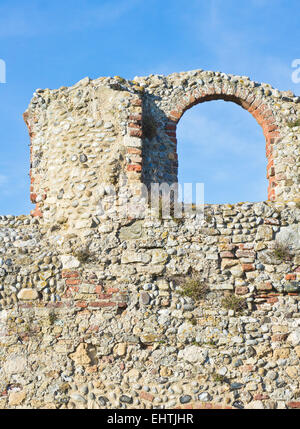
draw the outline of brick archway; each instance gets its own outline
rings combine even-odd
[[[236,103],[251,113],[263,130],[266,142],[267,172],[267,178],[269,182],[268,189],[268,199],[272,201],[276,200],[275,191],[277,184],[277,179],[275,175],[275,169],[273,155],[273,145],[280,137],[280,132],[273,113],[266,100],[257,98],[250,92],[238,87],[228,91],[228,89],[212,87],[205,90],[201,90],[197,89],[188,94],[184,95],[174,109],[170,111],[165,129],[166,133],[173,142],[177,144],[176,131],[177,125],[184,112],[195,105],[208,101],[217,100],[222,100]]]

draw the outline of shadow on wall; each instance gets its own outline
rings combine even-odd
[[[266,200],[268,183],[266,176],[267,159],[265,153],[265,139],[261,128],[254,118],[244,109],[232,102],[228,103],[220,100],[203,103],[193,107],[184,113],[177,126],[178,176],[179,183],[190,183],[203,182],[205,187],[205,203],[214,204],[234,203],[244,201],[254,202]]]

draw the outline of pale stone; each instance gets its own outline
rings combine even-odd
[[[53,272],[51,271],[44,271],[40,273],[39,274],[40,280],[44,280],[44,281],[48,279],[53,276]]]
[[[25,399],[26,397],[26,391],[24,390],[17,392],[11,392],[9,395],[9,405],[14,406],[20,405]]]
[[[168,291],[169,289],[169,285],[168,281],[164,279],[161,279],[157,281],[158,288],[161,290]]]
[[[300,346],[296,346],[295,349],[294,349],[299,359],[300,357]]]
[[[230,269],[229,271],[231,272],[232,276],[236,278],[240,278],[243,277],[244,272],[243,271],[240,265],[239,266],[235,266],[231,268]]]
[[[70,354],[70,358],[74,361],[75,361],[76,365],[84,366],[88,366],[91,362],[91,360],[87,352],[88,345],[84,343],[79,344],[79,345],[74,353]]]
[[[6,373],[10,375],[13,374],[23,373],[25,371],[27,364],[26,358],[22,356],[14,355],[16,356],[12,356],[7,359],[4,365],[4,369]]]
[[[184,324],[180,325],[177,332],[178,332],[178,338],[180,341],[184,341],[187,337],[192,337],[195,327],[190,323],[182,323]]]
[[[165,266],[163,265],[149,265],[145,266],[140,266],[136,267],[137,271],[141,273],[156,275],[162,274],[165,269]]]
[[[17,240],[13,243],[15,247],[19,248],[28,247],[33,247],[37,244],[35,239],[31,239],[31,240],[24,241],[20,240]]]
[[[145,305],[148,305],[149,304],[151,299],[149,295],[146,291],[141,291],[140,295],[141,303]]]
[[[288,326],[284,325],[273,325],[272,328],[272,332],[275,333],[287,333],[289,329]]]
[[[169,292],[164,290],[159,290],[159,296],[164,297],[169,297]]]
[[[206,259],[209,260],[213,260],[217,261],[219,258],[218,254],[216,253],[207,253],[205,256]]]
[[[39,296],[37,290],[28,288],[23,288],[25,289],[21,289],[21,290],[18,294],[18,299],[23,300],[34,300],[38,299]]]
[[[235,336],[231,338],[231,342],[234,344],[242,344],[244,341],[245,340],[241,337],[239,336]]]
[[[75,225],[75,228],[78,229],[91,228],[92,224],[92,220],[79,220],[81,221],[77,221]]]
[[[99,232],[102,233],[109,233],[113,231],[113,225],[109,224],[103,224],[105,225],[101,225],[98,229]]]
[[[259,227],[258,225],[256,237],[255,239],[258,241],[261,240],[267,240],[265,241],[272,240],[273,236],[273,230],[271,226],[265,225],[260,225]]]
[[[287,341],[293,345],[294,347],[299,345],[300,343],[300,329],[298,329],[294,331],[288,336]]]
[[[134,137],[129,137],[127,134],[124,138],[124,146],[128,147],[141,148],[142,146],[142,142],[140,138]]]
[[[140,338],[141,342],[146,344],[150,344],[154,342],[159,342],[161,339],[162,338],[161,335],[157,334],[146,333],[142,334]]]
[[[128,251],[124,251],[121,258],[121,263],[125,264],[129,263],[133,263],[137,262],[146,264],[150,262],[151,258],[152,257],[148,254],[144,253],[140,253]]]
[[[286,347],[282,348],[278,348],[274,350],[274,356],[273,354],[274,359],[287,359],[289,357],[290,353],[290,349]]]
[[[167,262],[168,256],[167,252],[161,249],[157,249],[153,251],[152,252],[152,263],[155,264],[163,264]]]
[[[267,246],[264,242],[260,241],[259,242],[255,244],[254,249],[255,251],[259,251],[267,248]]]
[[[163,366],[161,366],[160,371],[160,375],[163,377],[168,377],[172,375],[172,370],[170,368]]]
[[[127,374],[126,372],[126,378],[127,376],[129,380],[132,381],[136,382],[137,381],[141,378],[141,373],[136,368],[132,368]]]
[[[61,255],[61,260],[63,267],[63,269],[72,269],[77,268],[80,266],[80,262],[78,259],[71,255]]]
[[[299,378],[298,377],[298,370],[296,366],[289,366],[286,368],[286,372],[290,378],[295,379]]]
[[[246,386],[246,390],[251,391],[256,391],[257,389],[257,384],[254,382],[249,382]]]
[[[56,353],[66,354],[69,351],[72,344],[73,343],[69,340],[61,340],[56,344],[54,345],[54,349]]]
[[[127,349],[127,343],[121,343],[117,345],[114,350],[114,354],[121,357],[122,356],[126,355]]]
[[[233,284],[216,284],[218,285],[214,285],[210,286],[210,289],[213,290],[233,290],[234,288]]]
[[[245,405],[245,408],[248,409],[265,409],[265,407],[262,401],[253,401]]]
[[[283,226],[277,234],[276,237],[276,241],[277,241],[285,246],[289,246],[291,248],[295,250],[299,250],[300,248],[300,225],[296,223],[296,225]]]
[[[179,351],[178,356],[179,359],[182,359],[188,362],[193,363],[198,363],[203,364],[206,359],[206,355],[204,351],[199,347],[195,345],[191,345],[193,346],[188,346],[184,348],[185,349]]]
[[[142,230],[143,222],[141,221],[137,221],[132,224],[133,225],[122,227],[120,230],[119,236],[120,240],[124,240],[135,239],[140,238],[142,234]]]
[[[260,345],[255,348],[258,358],[268,357],[272,355],[272,350],[270,346],[266,345]]]
[[[221,265],[221,269],[224,270],[230,268],[239,264],[239,261],[238,260],[230,259],[222,259]]]
[[[76,392],[74,392],[70,394],[70,398],[76,402],[79,402],[85,404],[87,402],[85,398],[83,396]]]

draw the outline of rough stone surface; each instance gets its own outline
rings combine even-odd
[[[9,396],[9,405],[12,406],[17,406],[19,405],[25,400],[26,396],[26,392],[24,391],[20,391],[18,392],[11,392]]]
[[[18,299],[21,300],[36,300],[38,297],[38,293],[36,290],[32,289],[24,288],[18,294]]]
[[[274,90],[270,85],[253,82],[245,77],[196,70],[167,76],[153,75],[128,81],[119,77],[91,80],[87,78],[72,87],[55,90],[37,90],[25,115],[31,138],[31,200],[37,206],[30,216],[0,216],[0,408],[186,408],[299,408],[300,311],[299,198],[299,127],[293,125],[299,115],[300,103],[291,93]],[[248,110],[260,123],[266,138],[267,170],[269,198],[266,202],[204,205],[201,221],[197,213],[188,209],[181,218],[155,211],[145,201],[143,193],[152,182],[172,184],[177,181],[176,125],[185,110],[198,103],[219,98],[237,103]]]

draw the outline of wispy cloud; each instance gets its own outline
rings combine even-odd
[[[7,184],[8,180],[8,177],[4,175],[0,174],[0,188]]]
[[[81,31],[87,28],[91,29],[96,27],[107,26],[120,18],[140,2],[140,0],[117,0],[112,4],[109,0],[97,5],[92,1],[84,2],[89,4],[82,5],[82,2],[65,0],[63,9],[60,10],[58,15],[57,5],[50,2],[42,4],[37,1],[32,1],[24,7],[24,1],[18,2],[14,6],[1,4],[0,9],[0,38],[17,37],[21,36],[28,37],[43,35],[47,35],[77,31]],[[72,19],[70,19],[70,10]]]
[[[292,72],[291,65],[292,58],[288,58],[285,52],[283,56],[282,46],[278,46],[277,50],[272,49],[274,43],[281,44],[277,32],[266,31],[265,20],[271,19],[281,20],[278,16],[270,18],[270,14],[276,10],[275,6],[282,4],[282,0],[274,0],[274,7],[267,0],[253,0],[238,5],[233,1],[225,2],[221,0],[212,0],[206,3],[204,8],[203,4],[192,2],[193,7],[186,10],[182,16],[186,29],[199,44],[202,52],[204,48],[207,54],[203,58],[205,68],[209,67],[213,70],[218,70],[223,72],[241,75],[248,75],[251,79],[268,83],[282,90],[290,89],[296,93],[300,92],[300,85],[293,84],[291,77]],[[295,43],[295,53],[293,57],[297,58],[298,51]],[[232,12],[237,8],[237,13]]]

